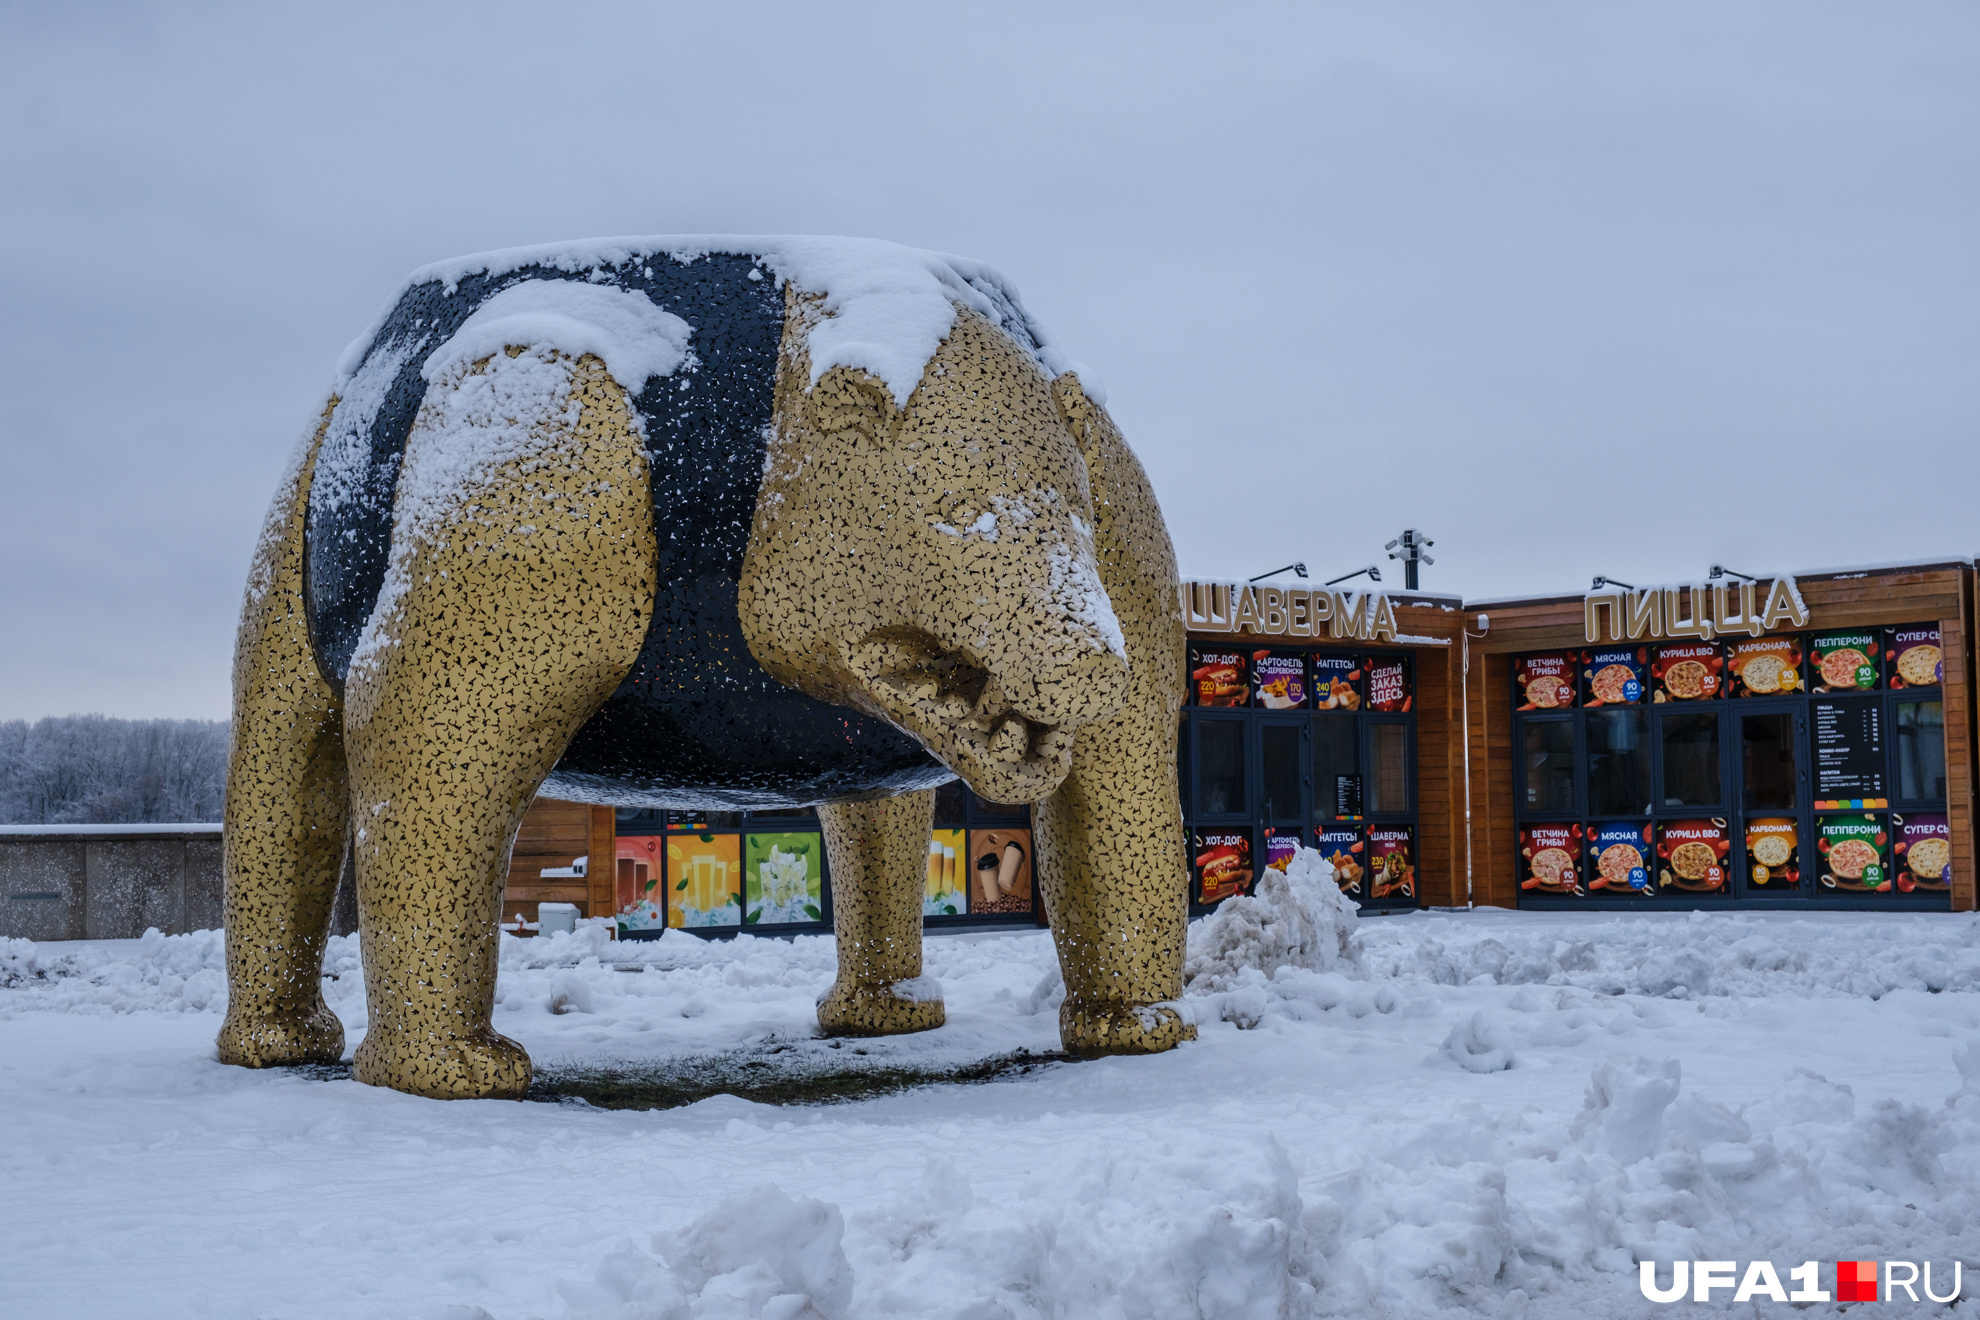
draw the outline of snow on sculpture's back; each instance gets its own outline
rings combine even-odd
[[[1069,1050],[1100,1053],[1166,1050],[1191,1030],[1167,1004],[1180,991],[1185,886],[1173,758],[1184,655],[1173,551],[1151,488],[1103,407],[994,269],[866,239],[700,237],[605,240],[488,254],[419,270],[340,364],[335,394],[283,480],[252,570],[237,651],[235,728],[227,820],[230,1009],[221,1057],[252,1066],[336,1057],[342,1037],[314,976],[347,835],[357,874],[371,1021],[354,1063],[360,1079],[436,1096],[519,1094],[528,1058],[488,1026],[502,867],[524,810],[541,787],[570,800],[689,809],[820,807],[834,887],[840,978],[818,1012],[828,1031],[868,1034],[926,1029],[944,1020],[939,992],[920,978],[918,893],[936,786],[958,775],[987,800],[1036,803],[1037,872],[1069,976],[1060,1034]]]

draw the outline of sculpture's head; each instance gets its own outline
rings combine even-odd
[[[1127,695],[1128,669],[1123,636],[1096,568],[1092,501],[1085,462],[1037,359],[991,319],[963,305],[903,404],[887,383],[860,367],[835,366],[812,378],[810,333],[826,315],[820,299],[792,292],[778,371],[776,418],[740,588],[742,621],[751,652],[774,677],[811,695],[871,712],[907,731],[988,800],[1034,803],[1056,789],[1068,771],[1075,730],[1116,713]],[[1079,390],[1074,378],[1061,377],[1057,393]]]

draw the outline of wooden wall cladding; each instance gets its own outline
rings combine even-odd
[[[614,816],[611,808],[538,797],[529,809],[512,850],[503,898],[503,922],[511,925],[518,916],[533,922],[537,917],[537,905],[543,901],[576,903],[584,916],[609,915],[613,907]],[[586,877],[542,877],[541,870],[569,868],[574,858],[588,858]]]

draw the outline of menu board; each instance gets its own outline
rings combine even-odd
[[[968,851],[965,830],[937,828],[933,831],[930,840],[922,910],[924,916],[959,915],[967,911]]]
[[[1718,646],[1708,643],[1680,643],[1655,647],[1651,664],[1653,700],[1657,702],[1697,700],[1715,698],[1721,694],[1722,658]]]
[[[1251,837],[1247,832],[1193,831],[1192,848],[1192,863],[1199,904],[1214,904],[1234,895],[1248,892],[1253,874]]]
[[[1250,690],[1247,681],[1248,657],[1242,652],[1192,649],[1192,688],[1197,706],[1214,707],[1244,707]]]
[[[1798,851],[1799,835],[1798,823],[1790,818],[1752,818],[1745,822],[1746,853],[1749,883],[1774,890],[1796,887],[1800,880]]]
[[[1315,708],[1326,710],[1358,710],[1361,705],[1361,663],[1356,657],[1318,654],[1311,657]]]
[[[1580,870],[1584,828],[1578,824],[1535,824],[1520,830],[1519,837],[1522,871],[1521,888],[1542,893],[1584,895]]]
[[[1648,650],[1640,647],[1583,651],[1581,657],[1583,704],[1589,707],[1638,703],[1645,697]]]
[[[1943,654],[1940,628],[1929,625],[1895,627],[1888,630],[1886,685],[1891,689],[1937,686],[1943,682]]]
[[[1893,814],[1896,887],[1900,892],[1909,893],[1919,890],[1944,892],[1950,889],[1952,877],[1951,836],[1948,818],[1941,814]]]
[[[1300,709],[1304,707],[1306,694],[1305,657],[1302,653],[1261,650],[1251,654],[1252,665],[1253,705],[1268,710]]]
[[[1590,825],[1586,831],[1588,864],[1586,870],[1588,887],[1591,892],[1599,890],[1614,894],[1652,896],[1649,865],[1651,826],[1641,822]]]
[[[969,911],[974,914],[983,913],[1029,914],[1032,909],[1032,833],[1024,827],[969,831]]]
[[[823,920],[823,838],[819,832],[748,834],[745,840],[744,893],[744,925],[818,922]]]
[[[1373,826],[1367,830],[1367,851],[1370,887],[1369,896],[1372,901],[1403,899],[1413,901],[1416,897],[1413,857],[1413,829],[1409,825]]]
[[[1386,712],[1405,712],[1411,709],[1412,697],[1407,658],[1399,656],[1370,657],[1367,662],[1367,702],[1371,710]]]
[[[1875,701],[1819,701],[1810,702],[1816,775],[1815,800],[1816,809],[1880,808],[1888,805],[1882,705]]]
[[[1573,705],[1578,664],[1578,653],[1565,652],[1524,656],[1516,660],[1514,665],[1515,699],[1520,711],[1566,708]]]
[[[1351,826],[1329,825],[1316,830],[1316,848],[1334,870],[1334,877],[1343,893],[1359,897],[1363,892],[1366,869],[1364,862],[1365,846],[1360,829]]]
[[[701,834],[666,835],[668,925],[678,927],[709,927],[740,926],[742,914],[741,838],[736,834]]]
[[[1817,816],[1818,878],[1822,887],[1839,892],[1888,892],[1892,886],[1887,866],[1889,838],[1883,817],[1857,814]]]
[[[1878,688],[1880,672],[1880,640],[1873,630],[1843,633],[1817,634],[1810,639],[1810,684],[1813,693],[1868,691]]]
[[[1334,777],[1334,816],[1345,818],[1358,819],[1364,815],[1364,798],[1363,777],[1359,774],[1339,774]]]
[[[1725,821],[1714,818],[1666,822],[1660,825],[1658,832],[1658,879],[1660,891],[1702,894],[1730,892],[1730,877],[1725,860],[1730,849],[1730,835]]]
[[[1795,693],[1800,687],[1801,642],[1797,637],[1762,637],[1727,643],[1725,666],[1729,694],[1737,697],[1761,697]]]
[[[1300,848],[1300,837],[1298,833],[1283,833],[1267,829],[1265,833],[1264,861],[1266,869],[1285,872]]]

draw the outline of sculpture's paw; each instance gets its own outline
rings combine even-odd
[[[1195,1026],[1183,1020],[1174,1009],[1166,1006],[1124,1007],[1117,1005],[1082,1005],[1069,1000],[1060,1009],[1060,1031],[1063,1048],[1069,1053],[1086,1056],[1159,1053],[1196,1038]]]
[[[449,1039],[371,1031],[354,1053],[353,1074],[357,1081],[434,1099],[521,1098],[533,1077],[529,1056],[521,1045],[488,1029],[474,1035]]]
[[[873,1036],[903,1034],[934,1029],[945,1023],[945,1006],[932,979],[917,977],[917,981],[892,984],[836,984],[818,1006],[818,1021],[827,1035]]]
[[[341,1059],[344,1046],[344,1026],[328,1006],[320,1001],[309,1014],[256,1015],[242,1007],[231,1005],[217,1038],[218,1059],[223,1063],[248,1067],[263,1067],[308,1064],[335,1064]]]

